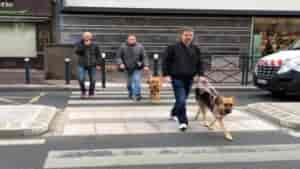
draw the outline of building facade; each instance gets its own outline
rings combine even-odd
[[[251,68],[258,58],[264,56],[267,43],[271,43],[275,52],[285,48],[300,36],[300,8],[296,7],[300,5],[300,1],[290,0],[283,2],[269,0],[259,1],[258,0],[242,2],[235,0],[227,0],[226,3],[215,0],[205,1],[198,0],[182,1],[167,0],[163,1],[155,0],[104,0],[100,1],[96,0],[58,0],[56,7],[56,43],[66,45],[73,44],[80,39],[81,32],[90,31],[94,33],[96,41],[104,52],[106,52],[110,63],[115,63],[115,53],[120,44],[125,41],[127,34],[134,33],[137,35],[139,41],[143,43],[150,59],[156,53],[162,55],[164,48],[169,44],[175,42],[178,37],[177,30],[183,26],[192,26],[195,30],[195,42],[200,48],[205,59],[205,64],[208,76],[215,82],[238,83],[246,83],[250,81]]]
[[[52,4],[50,0],[0,0],[0,37],[1,41],[0,50],[0,68],[19,68],[23,67],[24,63],[24,58],[28,57],[31,58],[33,68],[43,69],[44,51],[45,47],[51,42],[51,33],[52,28],[51,24],[52,8]]]

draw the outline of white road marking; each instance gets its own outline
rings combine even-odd
[[[41,92],[38,96],[33,97],[28,103],[28,104],[32,104],[38,102],[40,98],[46,95],[46,93],[45,92]]]
[[[0,98],[0,102],[3,102],[9,104],[20,104],[20,103],[13,100],[1,97]]]
[[[221,163],[244,162],[266,162],[300,160],[300,144],[293,144],[291,145],[264,145],[242,146],[226,146],[204,147],[178,147],[156,148],[143,148],[121,149],[109,149],[87,150],[59,151],[50,151],[44,166],[45,169],[52,168],[69,168],[92,167],[108,167],[131,166],[140,166],[175,164],[213,163]]]
[[[1,139],[0,142],[0,146],[18,145],[36,145],[45,144],[46,140],[44,139],[17,139],[19,140],[13,139],[4,139],[6,140]]]

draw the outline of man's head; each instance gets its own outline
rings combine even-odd
[[[185,27],[181,29],[180,32],[180,41],[185,44],[188,45],[192,43],[194,35],[194,30],[192,28],[188,27]]]
[[[93,34],[90,32],[84,32],[82,35],[82,39],[84,43],[85,46],[90,46],[92,43],[93,38]]]
[[[137,41],[136,35],[132,34],[129,34],[127,38],[127,41],[128,45],[134,45],[138,42]]]

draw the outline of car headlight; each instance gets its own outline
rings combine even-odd
[[[280,74],[282,74],[290,71],[293,70],[300,72],[300,59],[293,59],[291,60],[286,61],[283,65],[282,65],[277,73]]]

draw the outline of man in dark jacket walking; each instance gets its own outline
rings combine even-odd
[[[193,81],[194,80],[208,81],[204,76],[202,61],[200,55],[200,49],[192,43],[194,34],[193,28],[183,28],[180,32],[180,40],[176,43],[167,47],[163,60],[163,72],[164,80],[172,83],[172,85],[176,101],[173,108],[171,112],[171,118],[178,119],[179,123],[179,129],[184,132],[188,126],[188,119],[186,113],[186,101],[188,97]]]
[[[122,44],[118,51],[117,52],[117,56],[119,64],[121,70],[126,70],[128,75],[127,86],[129,94],[129,98],[131,99],[135,99],[136,101],[140,101],[141,99],[141,88],[142,70],[147,71],[149,71],[148,62],[148,58],[147,58],[145,50],[142,44],[138,43],[135,35],[134,34],[130,34],[129,36],[128,34],[127,42]]]
[[[96,73],[96,69],[100,69],[100,66],[102,62],[101,53],[99,47],[94,43],[93,42],[93,37],[92,33],[88,32],[84,32],[82,35],[82,39],[77,43],[75,45],[75,53],[78,57],[78,68],[77,66],[78,79],[80,86],[81,94],[81,98],[86,98],[85,77],[87,71],[88,73],[90,83],[89,88],[89,96],[93,96],[95,93],[95,84],[96,82],[95,77]]]

